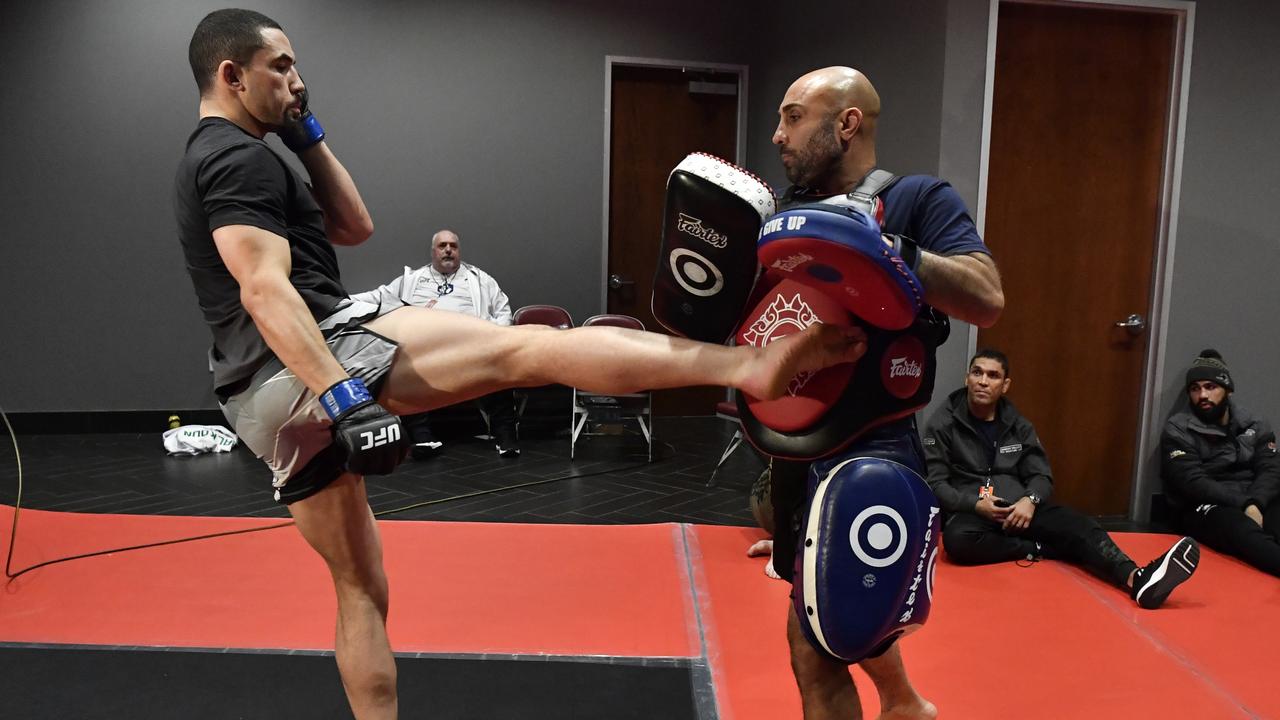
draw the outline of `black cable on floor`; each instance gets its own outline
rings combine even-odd
[[[17,467],[17,492],[4,574],[11,581],[31,571],[52,565],[87,558],[222,537],[260,532],[292,526],[295,522],[289,521],[267,526],[220,532],[97,551],[48,560],[23,569],[15,573],[10,570],[16,538],[23,488],[23,473],[16,435],[4,411],[0,407],[0,415],[7,429],[13,445]],[[568,475],[488,489],[426,501],[374,513],[374,517],[381,517],[423,507],[441,504],[458,500],[569,480],[637,469],[654,463],[650,462],[641,462],[632,465],[617,467],[586,473]],[[662,462],[665,458],[660,458],[652,462]]]

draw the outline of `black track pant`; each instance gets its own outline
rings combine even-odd
[[[1046,504],[1037,508],[1027,529],[1018,534],[1004,534],[1000,525],[975,514],[955,513],[948,518],[944,527],[943,540],[947,556],[956,564],[975,565],[1002,562],[1038,555],[1079,565],[1096,575],[1127,590],[1128,575],[1138,566],[1119,549],[1094,519],[1066,506]],[[1037,554],[1036,542],[1042,546]]]
[[[1263,526],[1260,527],[1240,510],[1214,505],[1204,505],[1177,513],[1176,517],[1181,530],[1214,550],[1237,557],[1270,574],[1280,577],[1280,500],[1272,502],[1263,513]]]

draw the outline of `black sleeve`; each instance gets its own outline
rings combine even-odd
[[[1269,427],[1263,426],[1264,432],[1258,434],[1256,441],[1253,463],[1254,479],[1249,488],[1247,500],[1257,504],[1260,510],[1266,509],[1280,494],[1280,455],[1278,455],[1274,432]]]
[[[951,484],[951,464],[949,460],[949,439],[939,423],[939,416],[946,408],[940,408],[927,426],[922,441],[928,473],[927,483],[938,499],[942,508],[948,512],[963,512],[974,513],[974,502],[969,502],[961,491]]]
[[[1213,504],[1243,510],[1246,502],[1246,497],[1210,477],[1203,468],[1203,460],[1193,441],[1178,427],[1169,422],[1166,427],[1161,439],[1161,475],[1168,488],[1177,496],[1194,505]]]
[[[1041,502],[1048,500],[1053,492],[1052,474],[1047,455],[1039,438],[1030,422],[1022,418],[1018,429],[1023,448],[1018,464],[1018,476],[1030,493],[1037,495]]]
[[[232,147],[209,157],[202,165],[196,179],[209,222],[209,231],[229,225],[247,225],[261,228],[287,238],[286,203],[288,176],[281,162],[269,148],[255,144],[246,144]]]

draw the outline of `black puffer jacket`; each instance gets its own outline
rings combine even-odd
[[[1166,424],[1161,442],[1161,472],[1166,493],[1173,504],[1185,508],[1211,504],[1243,509],[1253,503],[1264,509],[1280,495],[1280,458],[1277,454],[1274,431],[1266,421],[1231,403],[1229,421],[1226,426],[1209,425],[1201,421],[1188,409],[1173,415]]]
[[[974,507],[979,498],[979,489],[990,480],[996,496],[1012,501],[1031,494],[1037,495],[1042,502],[1048,500],[1052,492],[1052,480],[1049,462],[1034,428],[1006,398],[999,399],[997,409],[998,430],[994,465],[989,464],[985,437],[975,428],[969,413],[966,390],[962,388],[949,394],[947,403],[932,416],[922,439],[928,468],[928,483],[946,511],[975,513]]]

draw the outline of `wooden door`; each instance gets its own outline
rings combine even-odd
[[[726,73],[688,72],[678,68],[614,66],[612,79],[608,272],[623,282],[608,291],[608,311],[639,317],[650,331],[666,332],[651,315],[652,282],[659,254],[666,179],[674,167],[690,152],[703,151],[733,161],[736,147],[738,95],[698,90],[737,88],[738,76]],[[654,413],[664,415],[713,415],[716,402],[724,399],[724,388],[695,388],[657,392],[654,401]]]
[[[1149,319],[1159,226],[1177,18],[1171,12],[1110,7],[1004,2],[999,6],[985,237],[1003,273],[1007,307],[997,326],[979,333],[978,346],[999,348],[1009,354],[1013,381],[1009,397],[1035,425],[1049,453],[1057,500],[1094,515],[1123,515],[1128,509],[1139,428],[1145,358],[1149,334],[1115,326],[1132,314]]]

